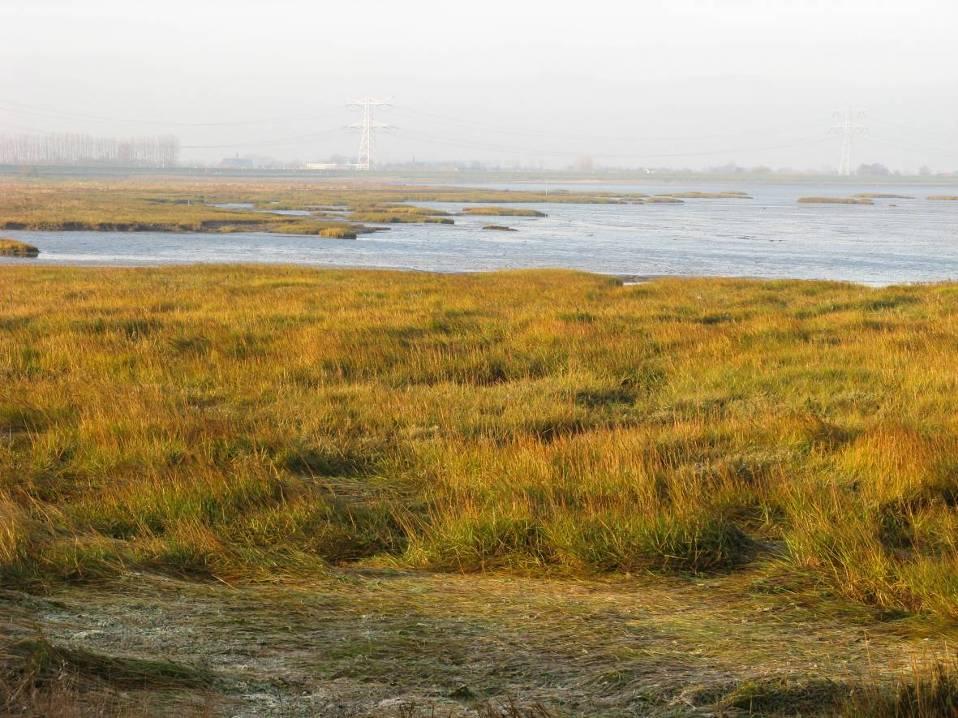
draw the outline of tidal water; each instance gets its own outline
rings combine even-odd
[[[666,275],[836,279],[875,285],[958,280],[958,202],[929,201],[927,195],[958,194],[956,188],[780,185],[757,185],[731,188],[749,191],[755,199],[689,199],[683,204],[624,205],[522,204],[546,212],[547,218],[454,217],[455,225],[396,225],[354,241],[253,233],[223,234],[56,232],[3,232],[37,246],[42,254],[35,260],[0,259],[2,263],[139,266],[144,265],[198,263],[279,263],[339,267],[372,267],[444,272],[478,271],[523,268],[567,268],[638,277]],[[874,206],[797,204],[798,197],[812,195],[846,196],[858,192],[880,192],[910,195],[916,199],[877,200]],[[658,187],[645,184],[632,188],[617,186],[566,187],[571,191],[629,190],[653,192],[730,189],[700,185]],[[488,223],[512,226],[516,232],[496,232],[482,229]],[[456,214],[465,205],[433,202],[436,206]],[[542,184],[512,187],[544,190]]]

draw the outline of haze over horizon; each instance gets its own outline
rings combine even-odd
[[[181,140],[183,161],[215,162],[226,156],[268,155],[282,160],[354,156],[358,137],[344,128],[360,118],[345,103],[366,94],[393,102],[378,118],[397,127],[378,139],[378,159],[384,162],[466,160],[560,167],[588,155],[601,167],[658,166],[701,168],[733,161],[745,166],[835,168],[841,140],[829,132],[834,112],[850,108],[865,113],[866,134],[857,140],[854,163],[879,162],[900,170],[958,171],[958,43],[954,43],[958,4],[946,1],[652,0],[628,4],[600,0],[574,12],[543,2],[508,3],[492,0],[474,8],[428,0],[402,4],[382,2],[330,6],[295,0],[144,4],[112,0],[7,0],[0,9],[5,39],[0,51],[0,135],[77,132],[101,136],[175,134]]]

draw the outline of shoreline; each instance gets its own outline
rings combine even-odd
[[[490,269],[458,270],[423,269],[381,265],[355,265],[291,262],[220,262],[188,261],[180,262],[158,261],[135,263],[114,263],[38,260],[38,258],[18,258],[0,257],[0,272],[5,267],[24,267],[57,269],[64,268],[87,270],[189,269],[206,268],[248,268],[264,270],[296,269],[322,271],[340,270],[347,272],[386,272],[448,276],[489,275],[517,273],[574,273],[618,280],[624,286],[634,286],[658,280],[678,279],[683,280],[736,280],[765,283],[780,282],[795,282],[843,284],[873,289],[881,289],[898,286],[918,287],[954,284],[958,283],[958,277],[925,281],[919,280],[882,283],[840,278],[713,274],[653,274],[606,272],[559,266],[535,267],[517,267]]]

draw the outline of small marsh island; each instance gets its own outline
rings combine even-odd
[[[38,248],[27,243],[4,237],[0,237],[0,257],[36,258],[40,253]]]

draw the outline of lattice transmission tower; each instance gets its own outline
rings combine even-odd
[[[864,113],[849,109],[843,112],[835,112],[834,117],[836,123],[832,128],[832,133],[837,134],[841,137],[841,153],[838,173],[842,176],[851,176],[853,171],[853,151],[855,138],[864,134],[866,130],[865,126],[861,124],[865,117]]]
[[[370,97],[365,97],[349,103],[348,108],[361,110],[362,115],[361,122],[349,125],[350,128],[360,130],[360,140],[356,165],[357,169],[368,171],[373,164],[373,158],[375,147],[375,132],[379,129],[387,129],[391,126],[376,121],[374,117],[375,109],[381,107],[389,107],[390,103]]]

